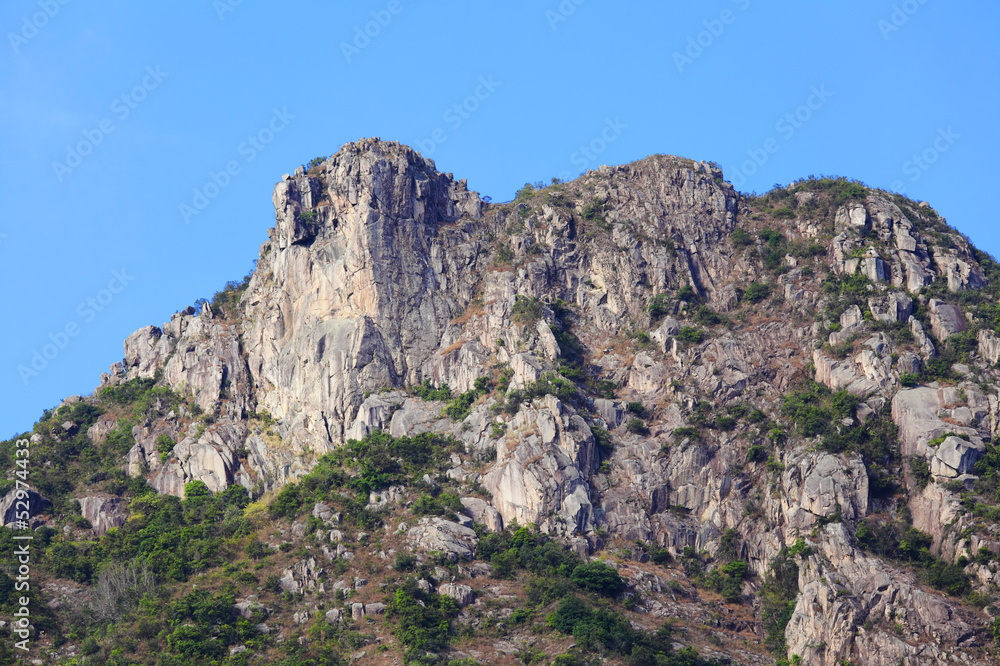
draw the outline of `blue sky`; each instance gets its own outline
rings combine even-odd
[[[981,248],[1000,255],[992,195],[999,178],[996,120],[1000,8],[995,2],[845,0],[835,3],[716,0],[696,3],[575,0],[523,3],[393,0],[289,3],[210,0],[158,3],[7,0],[0,9],[0,199],[0,265],[5,323],[0,330],[0,438],[29,428],[41,413],[68,395],[92,391],[132,330],[167,321],[172,313],[247,273],[273,221],[271,190],[284,172],[363,136],[378,136],[411,144],[483,195],[505,202],[521,184],[664,153],[718,162],[741,191],[761,191],[809,174],[841,174],[928,201]],[[48,345],[49,358],[35,375],[18,372]]]

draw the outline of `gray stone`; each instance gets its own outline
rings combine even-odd
[[[496,532],[503,530],[503,520],[499,512],[483,499],[471,497],[462,497],[460,500],[468,515],[475,521],[483,524],[492,531]]]
[[[26,511],[28,520],[51,507],[51,502],[43,497],[33,490],[11,489],[0,501],[0,526],[16,526],[19,521],[25,518],[22,514]],[[22,505],[27,502],[27,509]]]
[[[472,529],[439,517],[424,517],[419,520],[418,524],[407,531],[406,538],[417,548],[425,552],[434,551],[441,552],[449,559],[453,561],[460,559],[472,559],[478,539]]]
[[[930,299],[928,306],[932,331],[936,338],[943,341],[952,335],[966,331],[969,327],[960,307],[950,304],[944,303],[936,299]]]
[[[81,508],[81,513],[91,524],[95,534],[103,536],[109,529],[123,526],[128,518],[128,508],[124,501],[118,497],[100,495],[78,498]]]
[[[470,586],[452,583],[445,583],[438,587],[438,592],[443,595],[450,597],[456,601],[459,606],[465,606],[471,603],[475,600],[475,595],[473,590]]]

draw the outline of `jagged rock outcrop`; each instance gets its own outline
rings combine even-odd
[[[824,526],[821,550],[807,558],[800,570],[800,594],[786,632],[790,652],[800,655],[804,663],[831,666],[846,659],[876,666],[890,666],[901,663],[943,663],[957,649],[973,647],[979,643],[974,627],[967,623],[953,603],[936,594],[927,593],[915,586],[912,576],[898,571],[852,547],[851,538],[843,524]],[[892,622],[893,632],[879,631],[875,627]]]
[[[472,528],[438,517],[426,517],[420,519],[419,523],[407,531],[407,539],[417,549],[424,552],[439,552],[452,561],[456,561],[460,559],[471,559],[475,551],[475,546],[478,540]]]
[[[0,526],[18,526],[18,529],[25,529],[31,525],[30,519],[40,514],[51,507],[51,502],[33,490],[14,489],[7,492],[0,500]]]
[[[524,406],[508,424],[508,428],[523,431],[516,440],[504,439],[497,443],[497,462],[483,480],[483,485],[494,495],[494,505],[506,523],[515,520],[521,524],[536,523],[545,531],[561,534],[587,533],[593,529],[593,511],[586,480],[597,464],[596,444],[589,427],[583,418],[549,394],[537,404]]]
[[[975,465],[1000,427],[1000,402],[995,387],[1000,341],[962,305],[988,282],[972,248],[931,211],[868,189],[822,211],[820,193],[791,189],[796,205],[777,216],[734,191],[714,165],[659,154],[629,165],[600,168],[563,187],[494,207],[406,145],[362,139],[309,169],[285,176],[274,189],[275,222],[237,306],[178,313],[161,327],[147,326],[126,339],[124,358],[101,377],[103,387],[137,378],[158,379],[189,400],[173,412],[135,425],[126,467],[160,492],[183,496],[186,483],[202,480],[213,493],[238,483],[260,495],[308,472],[320,455],[381,429],[396,438],[432,432],[455,438],[445,466],[419,483],[431,494],[449,483],[461,497],[454,514],[396,521],[385,530],[424,561],[439,555],[461,563],[475,555],[475,521],[494,531],[531,522],[585,556],[609,541],[713,555],[738,535],[739,558],[760,578],[783,549],[807,537],[813,553],[800,558],[799,595],[785,635],[791,652],[822,666],[848,659],[870,664],[928,663],[958,654],[970,664],[983,622],[953,600],[925,591],[915,577],[861,550],[851,533],[871,514],[910,510],[913,526],[932,535],[932,552],[951,562],[1000,545],[1000,539],[976,533],[956,487],[975,483]],[[859,406],[835,428],[859,428],[878,421],[889,403],[899,434],[899,459],[874,460],[854,451],[831,453],[784,422],[783,395],[807,379],[855,395]],[[967,330],[976,333],[978,352],[952,370],[954,379],[910,389],[929,365],[936,367]],[[282,571],[280,586],[288,592],[324,591],[324,570],[310,557]],[[339,514],[320,502],[311,511],[322,524],[327,559],[351,559]],[[425,381],[471,399],[458,411],[407,388]],[[368,600],[326,612],[328,622],[360,620],[385,610]],[[407,489],[397,485],[371,492],[366,509],[376,512],[404,503]],[[96,531],[121,520],[105,499],[86,498]],[[473,587],[436,577],[437,590],[463,606],[476,600]],[[99,443],[117,426],[109,415],[90,426],[90,438]],[[876,479],[897,474],[898,495],[877,497]],[[985,587],[997,582],[997,572],[977,564],[967,569]],[[638,576],[651,592],[669,589],[665,580]],[[655,616],[670,614],[662,602],[650,600],[643,608]],[[774,299],[747,301],[754,282]],[[915,479],[909,460],[926,463],[926,478]],[[748,230],[737,244],[730,236],[739,223]],[[161,435],[176,443],[164,451]]]
[[[100,496],[79,497],[81,515],[91,523],[94,533],[98,535],[104,534],[110,529],[120,527],[128,520],[128,508],[123,500],[118,497]]]

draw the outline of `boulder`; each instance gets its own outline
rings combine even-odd
[[[979,352],[983,359],[992,366],[996,366],[1000,359],[1000,339],[991,331],[983,329],[978,333]]]
[[[820,452],[797,449],[786,458],[784,471],[782,475],[784,513],[791,528],[810,529],[817,520],[839,514],[843,520],[853,524],[867,516],[869,490],[868,477],[864,463],[858,456],[843,456]]]
[[[928,306],[932,331],[938,340],[942,341],[954,334],[964,332],[969,328],[961,308],[952,304],[945,303],[936,299],[930,299]]]
[[[295,593],[310,590],[315,590],[322,586],[320,579],[326,571],[317,565],[315,558],[310,557],[298,561],[290,567],[283,570],[279,581],[279,585],[283,591]]]
[[[444,554],[449,560],[454,561],[473,558],[478,540],[473,529],[439,517],[424,517],[419,520],[418,524],[408,530],[406,538],[417,549],[424,552],[436,551]]]
[[[9,491],[0,501],[0,526],[12,526],[16,529],[26,529],[27,525],[21,527],[17,524],[23,520],[27,520],[43,512],[52,506],[50,501],[46,499],[33,490],[23,490],[15,488]]]
[[[451,583],[444,583],[438,587],[438,593],[450,597],[455,600],[461,608],[471,603],[475,600],[475,594],[472,587],[466,585]]]
[[[81,514],[91,523],[94,534],[103,535],[110,529],[123,526],[127,522],[128,514],[128,508],[125,502],[119,497],[101,495],[78,498],[81,508]]]
[[[503,520],[499,512],[483,499],[472,497],[463,497],[460,500],[467,514],[476,522],[483,524],[492,531],[497,532],[503,530]]]

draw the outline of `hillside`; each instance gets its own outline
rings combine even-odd
[[[846,179],[810,177],[755,197],[736,192],[716,165],[663,155],[588,172],[573,182],[526,185],[511,203],[491,204],[406,146],[367,138],[283,177],[273,192],[276,219],[251,273],[207,300],[133,333],[93,395],[68,397],[21,436],[0,444],[0,461],[11,474],[2,484],[0,614],[10,620],[17,609],[15,538],[31,529],[31,659],[70,664],[474,664],[858,664],[995,663],[1000,637],[1000,454],[993,439],[1000,424],[1000,267],[927,205]],[[25,469],[32,489],[29,525],[17,523],[16,469]],[[14,639],[0,646],[3,663],[21,656]]]

